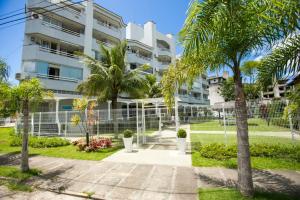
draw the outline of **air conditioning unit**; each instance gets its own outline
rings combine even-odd
[[[15,75],[15,79],[20,81],[21,80],[25,78],[23,74],[22,76],[22,73],[16,73]]]
[[[42,15],[38,14],[34,12],[31,12],[31,19],[42,19]]]

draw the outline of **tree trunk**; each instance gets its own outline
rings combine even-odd
[[[28,100],[24,100],[23,103],[23,129],[22,144],[21,161],[21,171],[24,172],[28,171],[29,170],[28,155],[28,138],[29,120],[29,102]]]
[[[116,140],[118,137],[118,130],[119,132],[118,127],[117,112],[117,98],[113,98],[115,99],[112,99],[112,107],[113,123],[113,129]]]
[[[89,145],[89,133],[90,132],[86,131],[86,143],[88,147]]]
[[[237,154],[238,160],[238,186],[241,194],[248,197],[252,197],[254,192],[253,185],[251,165],[250,156],[249,142],[248,133],[247,110],[246,102],[242,82],[240,70],[238,66],[236,66],[234,75],[235,87],[235,107],[236,117],[237,133],[238,155]]]

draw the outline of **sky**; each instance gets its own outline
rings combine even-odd
[[[143,24],[146,22],[151,20],[155,22],[159,31],[165,34],[170,33],[176,36],[182,27],[186,16],[186,11],[190,0],[95,0],[93,1],[108,9],[123,17],[124,23],[133,22],[139,24]],[[24,23],[22,23],[14,26],[6,27],[12,24],[7,24],[7,26],[1,26],[0,31],[0,57],[6,60],[10,67],[10,77],[9,81],[15,84],[18,82],[14,78],[16,72],[19,72],[21,63],[22,49],[24,33]],[[26,0],[0,0],[0,19],[4,17],[3,14],[19,9],[24,8]],[[177,44],[177,54],[180,54],[182,50],[179,44]],[[24,17],[21,15],[13,19]],[[0,20],[0,22],[5,22],[5,20]]]

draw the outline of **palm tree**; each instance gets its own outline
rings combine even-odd
[[[145,76],[147,85],[145,92],[146,99],[147,98],[157,98],[162,97],[161,88],[161,86],[159,82],[157,82],[156,76],[152,74],[149,74]]]
[[[9,67],[6,62],[2,59],[0,59],[0,82],[7,81],[9,74]]]
[[[253,51],[271,47],[271,43],[294,31],[298,27],[299,5],[299,1],[281,0],[209,0],[200,1],[198,0],[193,0],[190,5],[185,23],[180,35],[180,40],[184,48],[182,73],[188,73],[185,77],[189,80],[194,79],[206,70],[216,71],[224,67],[231,69],[234,75],[235,93],[235,106],[237,130],[238,156],[238,184],[240,192],[245,196],[253,196],[253,186],[249,146],[248,132],[247,111],[245,95],[242,83],[241,64]]]
[[[287,38],[276,48],[272,52],[262,59],[261,65],[258,69],[259,73],[258,74],[259,82],[265,87],[273,84],[275,80],[287,79],[294,76],[300,74],[300,35],[299,33],[296,35],[292,35]]]
[[[93,97],[96,96],[100,102],[111,100],[112,104],[112,111],[113,117],[115,138],[118,136],[117,106],[117,99],[121,93],[125,93],[132,97],[137,97],[141,96],[145,88],[146,84],[144,76],[142,76],[141,71],[145,70],[149,67],[145,65],[133,70],[127,70],[126,61],[125,63],[126,56],[127,42],[122,42],[109,50],[102,45],[100,45],[101,55],[101,60],[97,60],[93,58],[86,55],[81,55],[85,64],[91,71],[91,73],[87,80],[78,86],[78,90],[85,95]]]

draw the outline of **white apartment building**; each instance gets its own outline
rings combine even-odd
[[[163,73],[171,63],[175,63],[176,53],[175,38],[170,34],[165,35],[157,31],[155,23],[150,21],[141,26],[131,23],[127,25],[124,23],[122,17],[94,3],[93,0],[87,0],[79,4],[64,0],[27,0],[27,6],[28,16],[30,16],[25,25],[24,43],[22,57],[21,72],[16,74],[16,79],[20,80],[35,77],[39,78],[44,88],[53,91],[55,95],[55,100],[50,100],[42,105],[40,111],[55,111],[72,110],[72,100],[81,96],[76,90],[78,84],[87,79],[90,73],[88,68],[81,62],[75,52],[83,52],[91,57],[100,58],[99,43],[103,44],[107,47],[111,47],[123,40],[127,39],[128,47],[127,61],[128,65],[128,69],[134,69],[138,66],[146,63],[153,67],[144,73],[156,74],[159,82]],[[178,92],[182,102],[191,103],[208,104],[207,97],[208,95],[206,78],[201,78],[195,82],[193,90],[189,93],[183,89]]]
[[[129,48],[127,56],[128,65],[130,69],[134,69],[139,66],[143,64],[149,64],[152,68],[145,73],[155,74],[157,78],[157,81],[160,81],[165,70],[167,70],[168,66],[176,61],[176,48],[175,39],[172,34],[163,34],[157,30],[155,22],[149,21],[143,25],[139,25],[132,23],[128,23],[126,30],[126,37],[128,44],[128,48]],[[186,86],[181,87],[178,92],[179,98],[181,105],[197,104],[202,105],[209,105],[208,96],[208,83],[204,74],[203,76],[196,79],[193,86],[190,91]]]

